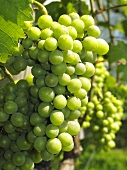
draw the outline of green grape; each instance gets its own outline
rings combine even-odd
[[[16,169],[16,167],[12,162],[8,161],[6,161],[3,166],[3,170],[9,170],[7,169],[12,170]]]
[[[60,94],[62,95],[56,95],[54,99],[53,100],[53,104],[56,109],[62,109],[66,106],[67,102],[66,97],[65,99],[64,95]]]
[[[104,117],[104,115],[103,111],[97,111],[96,114],[97,118],[99,118],[100,119]]]
[[[61,23],[59,24],[67,26],[71,25],[71,23],[72,21],[70,16],[66,14],[61,15],[58,19],[58,23]]]
[[[38,40],[40,38],[41,32],[39,28],[35,27],[30,27],[27,32],[28,36],[31,40]]]
[[[96,51],[98,47],[98,40],[95,38],[91,36],[87,36],[89,37],[84,38],[84,40],[82,41],[84,49],[88,51]]]
[[[50,102],[54,99],[55,95],[55,94],[52,88],[48,87],[42,87],[41,89],[40,87],[39,94],[39,99],[40,97],[41,101],[46,102]]]
[[[0,122],[6,122],[9,118],[9,114],[4,111],[4,109],[0,108]]]
[[[10,121],[6,121],[4,125],[4,128],[5,132],[10,133],[11,133],[15,132],[15,128],[11,123]]]
[[[61,86],[65,86],[68,85],[71,79],[69,75],[65,73],[63,74],[58,76],[58,81]]]
[[[29,86],[28,82],[24,79],[20,79],[17,83],[18,84],[16,84],[18,88],[25,89],[27,89]]]
[[[59,127],[59,131],[60,133],[65,132],[67,131],[68,127],[67,122],[65,121],[59,126],[57,127]],[[65,115],[64,114],[64,116],[65,116]]]
[[[14,139],[15,141],[18,135],[18,132],[14,131],[14,132],[8,134],[9,139],[13,141]]]
[[[49,117],[51,112],[53,111],[53,107],[50,103],[46,102],[43,102],[39,104],[38,108],[38,112],[40,116],[45,118]]]
[[[63,51],[64,62],[68,63],[72,63],[75,59],[75,53],[73,51],[69,50],[65,51]]]
[[[72,38],[74,41],[77,37],[77,31],[74,27],[70,26],[66,27],[68,28],[69,34]]]
[[[37,22],[38,26],[42,29],[49,28],[51,27],[53,21],[51,16],[49,15],[43,15],[39,17]]]
[[[68,127],[67,131],[70,135],[74,136],[78,134],[80,131],[80,123],[79,125],[78,121],[74,120],[75,121],[68,121]]]
[[[75,73],[75,67],[71,65],[67,65],[67,69],[65,73],[66,73],[71,76],[72,75]]]
[[[27,66],[27,62],[25,58],[21,57],[17,57],[13,63],[13,66],[16,71],[20,72],[25,70]]]
[[[79,81],[80,80],[82,84],[82,88],[86,90],[87,91],[89,91],[91,87],[91,83],[90,79],[89,79],[85,77],[79,77]]]
[[[72,93],[76,92],[77,91],[81,88],[82,84],[80,80],[76,78],[73,78],[73,80],[72,78],[67,86],[68,91]]]
[[[27,138],[28,142],[33,143],[34,141],[37,137],[36,135],[35,137],[35,135],[32,130],[27,133]]]
[[[45,76],[45,84],[49,87],[55,87],[58,83],[58,76],[54,75],[56,74],[50,73],[49,74]]]
[[[37,124],[33,129],[33,131],[36,136],[40,136],[40,137],[45,135],[46,127],[44,124]]]
[[[100,39],[97,39],[98,48],[95,49],[95,53],[99,54],[100,55],[105,55],[109,50],[109,46],[107,42],[103,39],[99,38]]]
[[[64,146],[63,145],[62,150],[66,152],[70,152],[74,147],[74,142],[68,146]]]
[[[18,137],[16,141],[16,144],[19,149],[25,151],[23,150],[27,150],[31,148],[31,143],[27,141],[26,136],[23,134],[22,134],[19,136]]]
[[[45,149],[45,151],[44,149],[41,153],[41,156],[44,161],[49,161],[53,159],[54,157],[54,155],[50,153]]]
[[[81,52],[80,57],[83,56],[82,60],[81,58],[82,62],[86,62],[95,63],[97,56],[94,52],[90,51],[84,51],[86,52]]]
[[[15,141],[12,141],[10,146],[10,150],[13,152],[17,152],[20,151]]]
[[[86,67],[86,70],[84,74],[83,75],[84,77],[88,77],[88,78],[93,76],[95,73],[95,68],[93,64],[89,62],[86,62],[84,63]]]
[[[72,20],[79,19],[80,17],[78,13],[74,12],[70,13],[69,16],[70,16]]]
[[[72,51],[77,52],[75,53],[79,53],[82,49],[82,43],[78,40],[74,40],[73,43],[73,47]]]
[[[45,82],[44,77],[46,76],[39,76],[36,80],[36,86],[39,88],[43,87],[44,85],[45,87]]]
[[[38,113],[32,113],[32,115],[30,117],[30,122],[33,126],[37,126],[35,125],[40,124],[44,122],[45,120],[45,119],[41,117]]]
[[[81,100],[85,98],[87,94],[87,91],[84,89],[82,88],[78,90],[79,91],[74,92],[74,94],[77,98],[81,99]]]
[[[54,30],[53,34],[54,32],[54,37],[58,40],[61,35],[65,35],[66,33],[68,35],[69,33],[68,28],[66,26],[62,25],[58,25]]]
[[[86,69],[86,68],[85,64],[81,63],[77,63],[75,66],[75,74],[79,75],[83,75],[85,73]]]
[[[12,125],[14,125],[16,127],[22,127],[23,126],[24,118],[22,113],[18,112],[17,113],[13,113],[10,120],[11,120]]]
[[[44,150],[46,145],[47,139],[46,137],[40,137],[42,136],[38,137],[34,140],[34,148],[39,152],[43,151]]]
[[[37,55],[37,58],[40,63],[44,63],[48,62],[49,58],[49,56],[50,52],[44,49],[42,50],[40,50]]]
[[[71,110],[78,110],[81,106],[81,102],[79,98],[75,97],[70,97],[69,99],[68,97],[67,103],[67,107]]]
[[[32,46],[29,50],[29,55],[31,59],[36,60],[37,59],[37,55],[39,51],[39,48],[36,46]]]
[[[17,152],[13,155],[12,160],[14,164],[14,165],[19,166],[23,165],[25,162],[25,156],[23,152]]]
[[[41,76],[46,74],[46,71],[38,64],[37,64],[33,66],[31,70],[33,76],[37,78]]]
[[[47,137],[51,138],[52,139],[58,136],[59,132],[59,128],[56,126],[52,124],[48,124],[46,128],[46,133]]]
[[[59,139],[57,138],[53,138],[55,139],[49,139],[46,144],[46,148],[49,153],[53,154],[57,154],[61,151],[62,147],[62,145]]]
[[[66,34],[62,35],[58,38],[58,47],[62,50],[72,50],[73,48],[73,40],[71,36]],[[63,44],[63,42],[64,42],[64,43]]]
[[[44,46],[45,40],[39,40],[38,43],[38,47],[37,45],[38,49],[39,49],[43,50],[44,48]]]
[[[59,22],[53,21],[51,27],[51,28],[53,31],[54,32],[58,26],[62,25],[58,23]]]
[[[21,170],[33,170],[34,168],[34,163],[32,159],[28,157],[26,157],[25,160],[24,164],[21,166]]]
[[[49,28],[45,28],[45,29],[41,31],[41,35],[40,35],[42,40],[46,40],[48,37],[52,37],[53,35],[53,31]]]
[[[100,36],[101,32],[99,28],[100,27],[98,27],[95,25],[90,25],[92,26],[88,27],[87,32],[88,36],[92,36],[96,38]]]
[[[4,149],[8,149],[11,143],[10,138],[9,140],[8,136],[4,135],[1,135],[0,146],[0,147]]]
[[[20,43],[20,45],[12,48],[12,54],[15,56],[19,56],[23,53],[24,49],[22,45]]]
[[[72,65],[76,65],[79,61],[80,63],[80,56],[76,53],[74,53],[74,59],[71,63]]]
[[[57,48],[57,44],[58,44],[56,39],[54,37],[50,37],[46,39],[44,45],[45,49],[49,51],[53,51]]]
[[[70,109],[67,107],[66,107],[62,109],[63,115],[64,113],[64,118],[67,118],[68,117],[70,113]]]
[[[60,75],[64,74],[67,68],[67,67],[66,63],[63,62],[58,65],[51,65],[51,71],[56,75]]]
[[[60,84],[57,84],[53,89],[56,95],[65,94],[66,89],[65,86],[61,86]]]
[[[32,85],[30,88],[30,93],[33,97],[38,98],[38,93],[39,89],[36,85]]]
[[[33,41],[29,38],[25,38],[27,39],[23,39],[22,44],[25,49],[29,49],[33,44]]]
[[[58,138],[61,142],[62,143],[62,147],[71,145],[73,143],[73,139],[71,135],[69,133],[65,132],[61,133],[60,133],[58,137]]]
[[[14,153],[10,150],[6,150],[4,153],[4,158],[9,161],[11,161],[13,154]]]
[[[63,53],[59,50],[55,50],[51,52],[49,56],[49,61],[52,63],[50,64],[57,65],[58,65],[63,62]]]
[[[83,21],[79,19],[74,19],[71,24],[71,26],[72,26],[76,29],[78,34],[84,33],[84,30],[85,26]]]
[[[83,21],[85,26],[85,30],[87,30],[90,26],[94,25],[95,21],[94,23],[94,18],[92,16],[88,15],[85,15],[81,16],[81,18],[82,22]]]
[[[9,72],[13,75],[16,75],[20,73],[14,69],[13,64],[9,64],[11,65],[7,65],[6,67]]]
[[[57,110],[53,110],[50,115],[50,120],[53,125],[57,126],[61,125],[64,121],[64,115],[62,111]]]
[[[73,110],[75,111],[71,111],[68,117],[68,120],[74,120],[79,118],[81,114],[82,113],[78,110]]]

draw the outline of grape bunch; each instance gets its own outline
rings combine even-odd
[[[84,15],[80,17],[77,13],[71,13],[68,15],[64,14],[59,17],[58,22],[54,21],[50,15],[43,15],[39,17],[36,26],[32,26],[25,30],[26,38],[20,41],[18,47],[13,48],[13,56],[9,57],[5,66],[12,75],[16,75],[27,68],[27,66],[31,67],[31,73],[33,77],[33,83],[28,85],[26,80],[20,80],[15,84],[13,84],[15,90],[7,84],[10,88],[10,93],[3,92],[7,90],[0,91],[2,95],[7,97],[11,105],[7,105],[5,99],[1,105],[1,116],[5,116],[1,122],[1,129],[2,141],[0,142],[0,146],[2,157],[0,167],[5,170],[18,168],[22,170],[32,170],[34,166],[34,163],[38,163],[43,160],[48,161],[52,159],[62,151],[69,152],[74,148],[74,143],[73,139],[80,131],[80,125],[78,119],[83,112],[88,102],[88,93],[91,87],[91,78],[95,72],[94,62],[95,63],[97,54],[102,55],[107,54],[109,47],[106,41],[97,37],[101,34],[99,28],[95,26],[94,19],[89,15]]]
[[[122,124],[121,120],[123,115],[123,103],[116,97],[105,87],[104,86],[106,78],[110,75],[108,71],[106,69],[103,63],[104,62],[100,62],[103,58],[99,57],[101,58],[98,58],[98,62],[96,65],[96,74],[95,74],[93,86],[94,86],[92,100],[87,103],[85,114],[87,114],[86,117],[85,121],[83,123],[83,128],[90,128],[94,141],[99,149],[107,150],[115,147],[115,135],[119,130]]]

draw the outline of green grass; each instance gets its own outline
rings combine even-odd
[[[127,150],[121,150],[117,149],[111,150],[107,152],[98,152],[100,153],[95,152],[94,146],[88,148],[86,148],[82,154],[77,160],[75,164],[75,170],[127,170]]]

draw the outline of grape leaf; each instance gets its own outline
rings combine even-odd
[[[32,9],[30,6],[28,1],[27,0],[21,1],[23,0],[0,0],[0,3],[3,5],[0,5],[0,62],[2,63],[6,63],[7,57],[8,55],[12,55],[12,49],[13,47],[18,45],[18,40],[21,38],[25,38],[24,32],[23,31],[24,25],[24,21],[28,21],[27,20],[31,21],[32,19],[32,17],[31,13]]]
[[[109,63],[117,62],[118,60],[122,59],[126,59],[127,61],[127,54],[126,50],[127,48],[127,44],[126,44],[122,41],[118,41],[118,44],[116,45],[112,45],[111,44],[110,49],[107,55],[108,57]]]
[[[127,64],[125,65],[121,65],[123,64],[119,65],[118,64],[117,71],[120,75],[120,79],[124,81],[127,81],[127,73],[126,75],[127,68]]]

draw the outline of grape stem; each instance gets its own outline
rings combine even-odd
[[[12,76],[6,69],[4,66],[1,66],[1,68],[5,76],[6,77],[12,82],[14,82],[14,80]]]
[[[47,10],[44,6],[45,5],[43,5],[39,2],[35,0],[34,1],[33,3],[39,7],[41,12],[42,12],[42,14],[48,15],[48,11]]]

